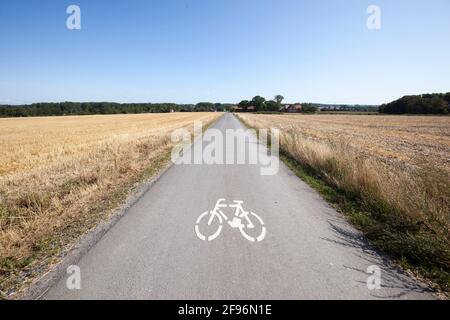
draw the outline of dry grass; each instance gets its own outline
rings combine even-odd
[[[11,119],[0,119],[0,296],[4,296],[22,282],[24,277],[35,269],[47,265],[68,245],[110,213],[112,208],[125,199],[128,190],[135,184],[150,176],[167,163],[172,145],[169,134],[176,128],[187,127],[192,131],[194,121],[201,120],[206,126],[219,117],[218,113],[177,113],[173,114],[156,114],[33,118]]]
[[[364,230],[369,238],[386,252],[406,265],[415,266],[425,275],[435,280],[447,291],[450,287],[450,117],[365,116],[353,115],[262,115],[246,114],[239,117],[250,126],[257,128],[281,128],[281,148],[290,157],[331,186],[344,193],[347,199],[354,200],[360,212],[350,215],[353,221]]]

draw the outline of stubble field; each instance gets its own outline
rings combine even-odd
[[[423,275],[439,283],[444,290],[449,290],[450,286],[450,117],[414,116],[330,115],[280,115],[240,114],[239,117],[249,126],[255,128],[278,128],[281,132],[281,149],[288,158],[297,162],[308,180],[312,176],[312,183],[317,185],[316,178],[324,182],[325,186],[318,187],[327,198],[339,206],[359,228],[363,230],[371,241],[406,267],[413,267]],[[330,192],[329,185],[335,190]]]
[[[16,286],[25,282],[35,270],[55,262],[58,255],[82,234],[97,225],[100,220],[106,219],[113,209],[125,199],[130,189],[139,182],[152,176],[168,162],[172,144],[170,136],[173,130],[184,127],[193,132],[193,121],[201,121],[207,126],[219,117],[219,113],[175,113],[165,114],[116,115],[0,119],[0,297],[7,297],[16,290]]]

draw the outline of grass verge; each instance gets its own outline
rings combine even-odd
[[[68,217],[65,224],[53,228],[52,232],[48,232],[35,240],[28,254],[24,254],[22,258],[10,257],[3,257],[0,261],[0,299],[9,299],[18,297],[35,278],[46,272],[49,266],[53,265],[59,262],[78,240],[80,237],[96,227],[102,221],[107,221],[126,200],[132,194],[134,189],[141,183],[150,179],[167,166],[170,160],[170,149],[152,159],[152,165],[138,174],[128,181],[121,181],[120,185],[110,189],[110,193],[104,193],[97,197],[90,199],[96,203],[86,208],[82,215],[75,215]],[[73,188],[85,187],[84,184],[70,182],[66,184],[66,187],[61,189],[61,193],[72,192]]]

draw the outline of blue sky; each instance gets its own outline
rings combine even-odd
[[[0,0],[0,104],[13,104],[49,101],[91,101],[195,103],[201,101],[234,102],[260,95],[270,98],[277,94],[283,94],[288,102],[307,102],[375,104],[387,102],[407,94],[450,91],[450,1],[445,0],[179,0]],[[382,11],[382,29],[378,31],[367,30],[367,7],[372,4],[378,5]],[[66,25],[66,9],[71,3],[81,7],[81,30],[67,30]]]

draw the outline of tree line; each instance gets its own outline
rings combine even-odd
[[[274,100],[270,100],[268,101],[263,97],[259,96],[255,96],[253,99],[249,100],[244,100],[242,101],[237,105],[245,111],[250,110],[258,112],[263,111],[276,112],[280,110],[282,101],[285,99],[282,95],[278,95],[274,97]]]
[[[260,96],[256,96],[250,100],[245,100],[241,101],[238,105],[243,111],[264,112],[280,112],[282,107],[282,103],[285,98],[281,95],[276,95],[273,100],[266,100],[265,98]],[[317,108],[314,104],[302,104],[302,112],[316,112]]]
[[[450,110],[450,92],[445,94],[441,93],[429,94],[417,95],[405,96],[401,98],[390,103],[381,105],[379,109],[379,113],[390,114],[449,114]]]
[[[23,117],[46,116],[82,115],[105,114],[126,114],[149,113],[188,112],[207,112],[231,110],[234,105],[229,104],[206,102],[200,102],[195,105],[191,104],[159,103],[122,103],[100,102],[62,102],[60,103],[38,103],[27,105],[0,105],[0,117]],[[385,114],[450,114],[450,93],[444,93],[429,94],[405,96],[397,100],[379,107],[379,112]],[[280,112],[284,98],[282,95],[276,95],[273,100],[266,100],[264,97],[256,96],[250,100],[243,100],[238,105],[243,111],[264,112]],[[327,109],[324,105],[308,103],[302,105],[302,112],[315,112],[319,109]],[[348,110],[355,110],[353,106]]]
[[[62,102],[60,103],[37,103],[29,105],[0,105],[0,117],[23,117],[46,116],[84,115],[103,114],[126,114],[151,113],[188,112],[224,111],[224,109],[231,108],[232,104],[227,104],[202,102],[195,105],[187,104],[163,103],[124,103],[98,102]]]

